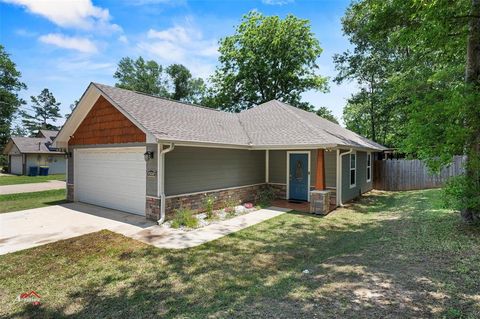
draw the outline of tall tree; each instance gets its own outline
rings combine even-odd
[[[20,81],[21,73],[16,69],[16,65],[10,58],[9,54],[5,51],[4,47],[0,44],[0,152],[10,137],[12,122],[18,109],[25,101],[18,96],[18,92],[27,88],[25,84]]]
[[[206,90],[206,86],[202,78],[193,78],[191,73],[184,65],[180,64],[173,64],[167,67],[166,72],[170,78],[168,80],[173,88],[173,92],[169,94],[170,98],[175,100],[188,102],[195,103],[200,103],[204,95]]]
[[[39,129],[50,129],[54,130],[59,128],[54,125],[50,122],[56,122],[61,116],[59,107],[60,103],[56,101],[54,95],[46,88],[37,96],[31,96],[31,111],[26,110],[22,110],[20,113],[22,117],[22,122],[25,128],[32,134],[36,133]]]
[[[480,24],[480,16],[478,0],[468,0],[450,1],[446,0],[430,1],[415,0],[411,1],[395,0],[364,0],[351,4],[345,18],[359,21],[351,37],[356,51],[365,48],[386,48],[388,53],[387,59],[381,61],[377,67],[388,70],[381,92],[383,101],[393,102],[395,107],[394,118],[404,134],[399,142],[400,150],[426,161],[431,169],[436,170],[449,163],[454,155],[468,153],[466,180],[454,192],[458,197],[463,218],[468,221],[480,220],[480,102],[479,94]]]
[[[337,119],[333,114],[331,110],[326,107],[319,107],[315,112],[317,115],[334,123],[338,124],[338,120]]]
[[[309,110],[311,105],[301,102],[301,94],[309,90],[316,90],[325,91],[327,87],[327,79],[317,74],[319,66],[315,63],[322,51],[318,41],[312,32],[309,22],[289,14],[284,20],[277,16],[265,16],[256,11],[252,11],[245,15],[232,36],[227,36],[220,41],[220,51],[219,65],[211,79],[213,86],[212,93],[214,97],[210,102],[215,106],[224,109],[237,112],[267,101],[275,99]]]
[[[145,61],[141,56],[135,60],[129,57],[122,58],[118,64],[114,77],[119,81],[114,85],[118,87],[154,95],[164,96],[168,95],[165,81],[163,78],[163,67],[153,60]]]

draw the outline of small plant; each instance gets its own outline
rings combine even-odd
[[[233,199],[234,198],[229,197],[227,201],[225,203],[225,212],[227,212],[229,216],[231,216],[235,215],[235,210],[238,203],[237,200]]]
[[[275,193],[272,187],[267,186],[259,192],[257,200],[257,204],[262,207],[267,207],[271,205],[271,203],[275,198]]]
[[[180,209],[175,210],[175,215],[171,223],[171,227],[174,228],[179,228],[183,226],[191,228],[196,228],[198,225],[198,219],[194,216],[194,212],[191,210],[182,208]]]
[[[214,213],[213,210],[215,201],[215,197],[211,195],[205,195],[204,201],[203,202],[205,211],[208,219],[212,219],[214,217]]]

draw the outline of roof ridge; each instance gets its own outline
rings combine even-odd
[[[241,119],[240,118],[239,113],[234,113],[234,114],[238,121],[247,138],[248,142],[248,145],[253,145],[253,141],[250,136]]]
[[[134,90],[126,89],[118,87],[95,82],[92,82],[92,84],[102,91],[102,92],[106,94],[99,86],[104,86],[109,87],[115,89],[127,91],[146,96],[163,100],[168,101],[174,102],[185,105],[190,106],[192,106],[204,109],[220,112],[229,113],[222,110],[205,106],[200,105],[198,104],[171,99],[166,97],[158,96]]]

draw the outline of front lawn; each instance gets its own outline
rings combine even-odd
[[[152,317],[177,318],[368,318],[396,317],[478,318],[480,314],[480,237],[478,229],[462,225],[456,213],[441,208],[440,190],[388,193],[373,192],[351,207],[340,209],[324,218],[301,213],[288,213],[218,240],[187,250],[170,250],[158,249],[114,233],[103,231],[11,254],[0,256],[0,318],[48,318],[70,316],[81,318],[147,318]],[[16,301],[17,294],[34,290],[42,296],[40,307]]]
[[[56,190],[52,190],[36,192],[22,193],[4,195],[0,195],[0,213],[4,213],[28,209],[47,206],[52,205],[56,205],[61,204],[66,202],[66,193],[65,189],[60,189]]]
[[[56,180],[65,181],[66,174],[54,174],[53,175],[43,176],[0,176],[0,186],[9,185],[20,184],[37,183],[44,182],[52,180]]]

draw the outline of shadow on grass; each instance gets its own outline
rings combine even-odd
[[[349,209],[340,210],[324,218],[304,213],[292,212],[223,238],[189,250],[163,250],[142,246],[137,249],[129,249],[129,240],[110,232],[100,232],[101,238],[93,238],[83,253],[89,262],[82,262],[82,256],[74,249],[86,245],[79,243],[63,260],[73,258],[68,267],[78,267],[81,274],[71,277],[65,276],[56,286],[69,288],[57,293],[66,295],[66,301],[50,307],[47,298],[40,308],[27,306],[11,314],[9,318],[26,317],[46,318],[71,316],[81,318],[102,317],[142,318],[159,316],[167,318],[182,317],[192,318],[257,317],[292,318],[333,317],[351,318],[368,317],[454,317],[479,315],[477,280],[469,282],[465,279],[479,274],[478,252],[480,245],[479,233],[464,232],[458,225],[456,216],[445,211],[440,213],[425,202],[433,193],[410,194],[380,195],[374,195],[374,202],[367,197],[352,205]],[[105,246],[125,241],[125,247],[121,246],[109,254]],[[85,280],[82,276],[96,271],[96,277]],[[459,260],[470,261],[460,265],[468,268],[458,271]],[[64,243],[71,248],[73,240]],[[53,246],[45,254],[55,251]],[[88,235],[79,240],[88,241]],[[89,249],[99,256],[91,255]]]

